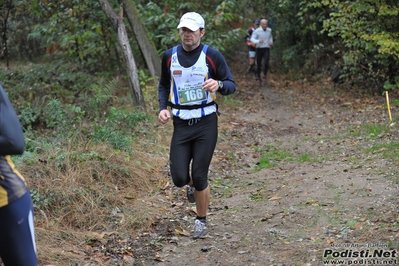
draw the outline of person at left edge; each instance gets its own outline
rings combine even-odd
[[[26,185],[24,177],[18,171],[11,160],[10,155],[21,155],[24,151],[25,144],[21,126],[14,110],[3,87],[0,84],[0,257],[5,266],[37,266],[36,248],[35,243],[33,220],[33,207],[30,193]]]
[[[160,123],[164,124],[173,118],[173,132],[170,147],[170,169],[173,182],[177,187],[182,187],[192,183],[194,190],[194,199],[196,206],[197,216],[194,222],[194,232],[192,236],[194,239],[206,237],[208,232],[206,218],[210,200],[210,188],[208,180],[208,172],[218,137],[218,106],[215,101],[217,92],[224,96],[236,92],[236,85],[229,68],[223,56],[218,50],[201,43],[201,39],[205,34],[205,22],[202,16],[194,11],[183,14],[177,27],[181,38],[181,44],[167,50],[162,57],[161,75],[158,90],[160,110],[158,118]],[[171,106],[170,112],[166,106]],[[189,192],[187,195],[190,201]]]

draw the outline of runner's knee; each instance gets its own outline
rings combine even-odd
[[[190,180],[185,176],[177,174],[172,174],[172,180],[175,186],[180,187],[182,187],[188,184]]]
[[[200,191],[201,191],[205,190],[208,186],[208,180],[206,179],[202,180],[198,180],[200,181],[195,180],[193,186],[194,184],[195,190]]]

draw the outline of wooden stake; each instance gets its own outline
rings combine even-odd
[[[386,100],[387,104],[388,112],[390,120],[391,124],[392,123],[392,119],[390,107],[389,98],[388,91],[385,91],[386,96]]]

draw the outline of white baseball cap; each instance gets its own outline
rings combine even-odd
[[[179,25],[176,27],[179,29],[183,27],[185,27],[191,30],[192,31],[196,31],[200,28],[204,28],[205,27],[205,23],[203,17],[199,14],[195,12],[190,12],[186,13],[181,17]]]

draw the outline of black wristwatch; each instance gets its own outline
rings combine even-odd
[[[222,89],[224,85],[223,86],[223,82],[219,80],[218,82],[219,88],[220,89]]]

